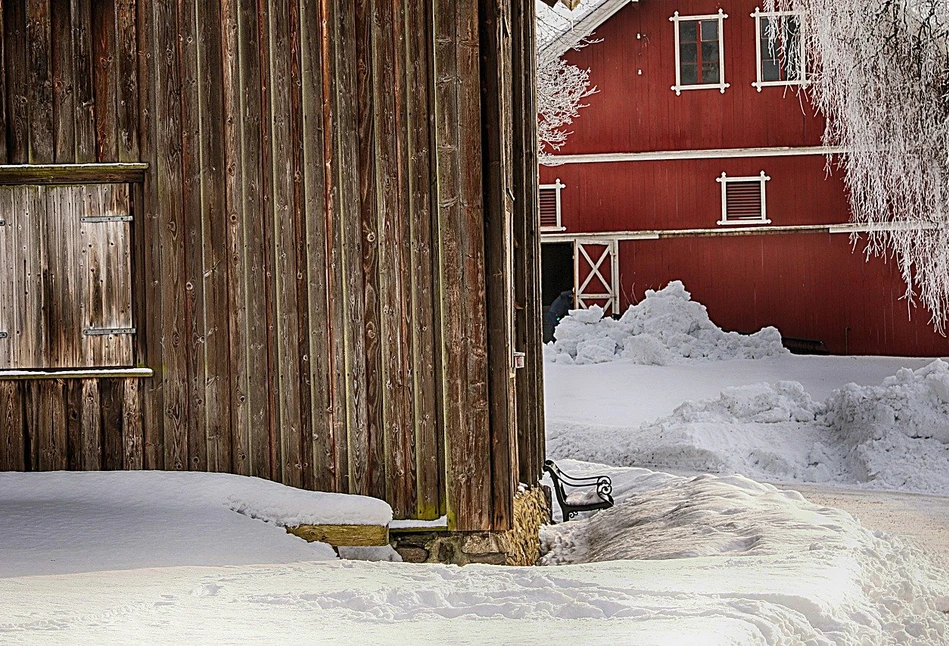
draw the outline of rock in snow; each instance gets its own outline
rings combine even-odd
[[[603,317],[603,310],[598,305],[584,310],[573,310],[560,322],[555,331],[555,341],[544,350],[549,360],[558,363],[592,364],[624,359],[640,364],[663,365],[692,361],[718,361],[732,359],[755,359],[789,353],[782,345],[780,332],[771,326],[751,335],[725,332],[710,320],[705,306],[691,299],[682,282],[674,281],[659,291],[647,290],[644,301],[630,307],[618,320]]]

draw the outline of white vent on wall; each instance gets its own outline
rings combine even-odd
[[[558,178],[554,184],[539,185],[540,207],[540,228],[541,232],[559,232],[567,230],[562,224],[561,191],[565,186]]]
[[[722,203],[721,218],[718,225],[728,225],[758,223],[768,224],[772,222],[767,217],[766,194],[766,184],[771,178],[762,170],[759,176],[743,177],[728,177],[724,172],[715,180],[721,184]]]

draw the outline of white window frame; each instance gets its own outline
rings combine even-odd
[[[758,176],[730,177],[724,172],[715,180],[721,184],[721,219],[716,224],[729,226],[755,224],[770,224],[771,220],[767,216],[766,191],[766,184],[771,178],[762,170]],[[760,218],[729,219],[727,205],[727,184],[732,183],[740,183],[760,182],[760,201],[761,205]]]
[[[539,190],[548,189],[552,189],[556,191],[556,226],[540,226],[541,233],[548,232],[562,232],[567,230],[562,224],[562,190],[567,186],[561,182],[559,177],[554,184],[543,184],[539,185]]]
[[[675,65],[676,83],[671,88],[679,96],[683,90],[699,90],[718,89],[723,95],[730,84],[725,81],[724,48],[724,37],[723,30],[724,20],[729,16],[720,8],[717,14],[682,16],[677,11],[668,19],[673,22],[675,38]],[[683,85],[681,79],[680,36],[679,23],[687,21],[707,21],[710,20],[718,20],[719,59],[720,79],[719,84],[705,84]]]
[[[760,93],[764,87],[807,87],[811,82],[807,76],[807,65],[805,41],[803,32],[804,28],[803,16],[801,12],[787,11],[781,11],[765,12],[756,7],[754,13],[749,15],[755,19],[756,39],[756,81],[751,84]],[[799,79],[792,81],[765,81],[762,77],[762,50],[761,46],[762,36],[761,18],[780,18],[793,16],[798,18],[799,24],[801,30],[799,59],[800,71]]]

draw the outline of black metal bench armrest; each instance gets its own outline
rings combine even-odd
[[[561,471],[553,461],[547,459],[543,469],[548,472],[554,485],[554,491],[561,509],[564,521],[568,520],[582,511],[588,511],[608,508],[614,506],[614,501],[612,497],[612,481],[608,476],[576,477],[567,475]],[[573,488],[593,488],[596,500],[588,502],[573,503],[569,501],[565,486]]]

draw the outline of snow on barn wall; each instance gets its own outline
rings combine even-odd
[[[8,0],[0,12],[0,207],[0,263],[2,344],[29,352],[0,352],[0,470],[162,469],[230,472],[273,479],[296,487],[372,495],[389,501],[398,517],[433,519],[445,514],[459,530],[508,529],[518,482],[537,482],[544,457],[539,313],[535,310],[538,266],[535,123],[511,116],[533,113],[533,8],[529,3],[503,1],[409,3],[404,10],[367,0],[339,3],[265,1],[259,11],[235,0]],[[112,211],[88,197],[106,191],[126,198]],[[514,370],[515,351],[527,352],[526,368]]]
[[[794,87],[755,87],[757,66],[755,12],[764,5],[754,0],[683,0],[664,2],[632,2],[607,17],[594,33],[595,44],[566,54],[567,61],[589,71],[597,90],[571,127],[573,132],[554,159],[562,165],[540,167],[542,186],[561,181],[561,230],[544,234],[548,243],[614,239],[619,260],[613,292],[620,310],[671,280],[682,279],[697,300],[707,304],[713,319],[730,329],[748,331],[774,324],[788,337],[820,342],[833,353],[939,356],[949,354],[949,341],[932,331],[927,313],[900,300],[905,289],[895,262],[865,257],[861,240],[852,243],[847,227],[849,208],[840,170],[828,164],[821,143],[824,122]],[[721,8],[723,74],[727,88],[682,89],[677,95],[674,15],[716,17]],[[723,224],[722,176],[752,179],[764,172],[765,221]],[[591,263],[581,256],[576,266],[578,286],[589,277],[601,247],[591,246]],[[588,286],[602,288],[598,275]]]

